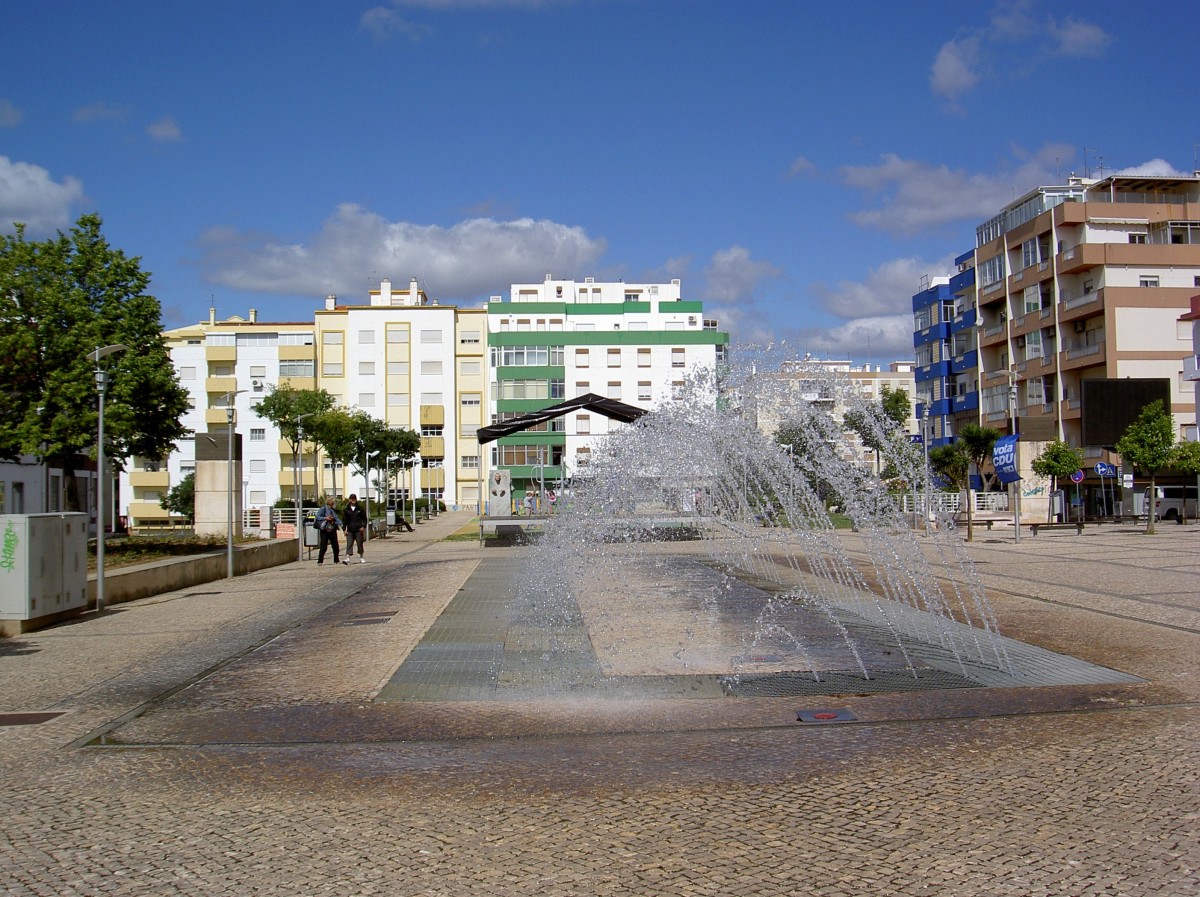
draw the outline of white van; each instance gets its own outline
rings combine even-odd
[[[1184,518],[1194,519],[1197,515],[1197,486],[1192,486],[1156,486],[1157,498],[1155,505],[1156,519],[1171,520],[1178,520]],[[1149,507],[1149,491],[1148,487],[1144,491],[1144,507]]]

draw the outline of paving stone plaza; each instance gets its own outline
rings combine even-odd
[[[442,540],[471,519],[453,512],[367,547],[368,564],[337,567],[304,562],[116,606],[62,625],[0,641],[0,753],[4,809],[0,893],[7,895],[300,895],[454,897],[493,895],[1194,895],[1200,883],[1200,526],[1161,525],[1154,537],[1122,525],[1050,532],[1015,543],[1005,529],[979,534],[969,549],[1006,637],[1083,674],[1080,683],[1019,686],[931,677],[925,689],[849,687],[730,693],[717,675],[720,634],[696,633],[685,603],[699,588],[669,566],[665,575],[681,584],[651,619],[602,613],[622,596],[598,594],[549,628],[512,605],[512,587],[528,548]],[[678,631],[698,644],[686,676],[671,673]],[[538,661],[553,652],[565,659],[550,671]],[[740,609],[724,620],[731,632],[744,623]],[[787,663],[769,651],[749,661]],[[826,669],[844,665],[831,647]]]

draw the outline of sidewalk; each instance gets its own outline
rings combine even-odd
[[[381,702],[373,700],[449,604],[497,560],[518,561],[526,549],[439,541],[472,520],[460,511],[419,525],[416,533],[367,543],[367,564],[322,567],[300,562],[87,615],[75,622],[0,642],[0,712],[62,714],[42,723],[0,726],[5,813],[0,892],[13,895],[107,894],[432,895],[930,895],[1194,895],[1200,860],[1200,681],[1200,527],[1171,527],[1155,538],[1113,527],[1024,539],[980,538],[969,548],[1007,635],[1145,678],[1143,685],[947,691],[910,696],[844,696],[816,706],[797,699],[689,700],[619,704],[563,696],[554,702]],[[859,724],[804,727],[795,718],[804,707],[855,708]],[[631,621],[639,638],[652,638],[656,620]]]

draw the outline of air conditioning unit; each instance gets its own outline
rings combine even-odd
[[[1023,335],[1017,337],[1016,342],[1017,347],[1020,348],[1025,347],[1026,343],[1026,337]]]
[[[1081,319],[1075,321],[1073,325],[1074,332],[1078,333],[1082,333],[1086,331],[1086,320]]]

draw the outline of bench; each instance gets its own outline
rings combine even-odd
[[[1074,528],[1077,535],[1081,535],[1086,525],[1082,522],[1069,522],[1067,523],[1038,523],[1022,524],[1029,527],[1033,536],[1037,535],[1039,529],[1067,529]]]

